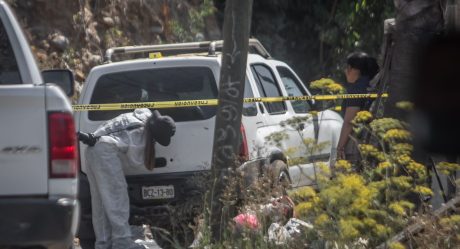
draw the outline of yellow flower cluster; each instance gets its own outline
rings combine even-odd
[[[381,174],[385,173],[387,169],[393,168],[393,167],[392,163],[391,163],[387,161],[383,161],[385,162],[380,162],[377,166],[376,170],[375,168],[376,173]]]
[[[447,175],[449,174],[460,170],[460,164],[454,163],[445,162],[441,162],[436,165],[436,166],[438,170],[442,173]]]
[[[406,141],[411,139],[411,135],[409,131],[402,129],[389,129],[383,136],[383,140],[388,142],[391,141],[399,140],[400,141]]]
[[[308,187],[303,187],[298,189],[294,192],[291,194],[291,198],[296,201],[305,201],[317,196],[316,190],[311,187],[307,186]]]
[[[344,90],[344,88],[339,84],[333,80],[329,78],[321,78],[321,79],[314,81],[310,83],[310,88],[313,89],[325,91],[331,93],[342,93]]]
[[[390,227],[386,227],[386,226],[380,224],[376,224],[373,229],[373,232],[378,236],[384,238],[388,237],[388,234],[390,234],[392,230]]]
[[[402,155],[400,156],[396,156],[395,161],[399,164],[405,166],[409,164],[411,161],[412,163],[412,158],[410,156],[406,155]]]
[[[408,176],[399,176],[395,177],[392,177],[390,178],[390,182],[398,188],[403,189],[410,189],[412,186],[411,182],[413,179],[412,177]]]
[[[404,129],[404,127],[400,121],[396,119],[390,118],[380,118],[382,119],[377,119],[373,120],[370,124],[371,130],[375,133],[381,138],[383,138],[384,134],[389,130],[394,129]]]
[[[418,186],[415,187],[414,192],[417,193],[418,193],[425,196],[433,196],[433,193],[431,189],[427,187],[418,185]]]
[[[386,161],[384,162],[382,162],[378,164],[377,169],[384,170],[391,167],[392,165],[390,162]]]
[[[395,214],[403,216],[407,215],[406,212],[406,210],[410,210],[414,208],[416,206],[412,203],[407,201],[399,201],[391,203],[389,206],[388,206],[390,210],[394,212]]]
[[[397,102],[396,105],[397,108],[408,111],[412,111],[414,108],[414,104],[412,102],[406,101],[400,101],[402,102]]]
[[[407,170],[411,173],[416,174],[419,178],[423,179],[427,177],[426,167],[423,165],[412,160],[407,166]]]
[[[342,172],[350,172],[352,170],[352,166],[351,163],[346,160],[338,160],[335,165],[335,169]]]
[[[316,218],[314,222],[316,226],[323,226],[328,225],[326,224],[330,221],[330,217],[327,215],[323,213],[324,214],[321,214]]]
[[[373,118],[372,114],[368,111],[362,111],[358,112],[352,122],[354,124],[367,123]]]
[[[359,149],[363,157],[366,157],[370,156],[376,159],[380,162],[382,162],[386,160],[385,157],[385,155],[374,146],[369,144],[359,144]]]
[[[402,216],[406,215],[406,213],[403,207],[400,205],[396,203],[392,203],[389,205],[389,209],[391,210],[396,214]]]
[[[325,189],[321,192],[321,196],[324,201],[331,205],[344,205],[356,211],[364,211],[369,208],[369,206],[376,193],[373,189],[367,187],[364,180],[362,176],[355,174],[351,174],[347,175],[339,174],[335,181],[333,186]]]
[[[311,187],[302,187],[290,194],[291,198],[297,203],[299,203],[300,204],[296,205],[295,210],[296,214],[300,215],[301,216],[307,216],[312,209],[317,205],[320,200],[318,196],[317,195],[316,190]]]
[[[444,226],[459,226],[460,228],[460,215],[452,215],[449,217],[443,218],[440,220],[440,224]]]
[[[362,226],[362,222],[358,219],[354,217],[345,217],[347,218],[340,219],[339,226],[340,232],[343,238],[344,239],[348,240],[352,240],[357,238],[361,235],[360,234],[359,228]]]
[[[389,245],[389,249],[406,249],[406,247],[402,244],[398,242],[394,242]]]
[[[391,146],[391,148],[392,152],[397,155],[409,155],[411,154],[413,150],[413,146],[411,144],[405,143],[398,143]]]
[[[296,205],[294,209],[296,214],[302,217],[308,216],[311,211],[314,207],[312,202],[302,202],[297,205]]]

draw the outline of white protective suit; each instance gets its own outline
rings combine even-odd
[[[144,247],[133,242],[129,222],[129,200],[126,180],[123,171],[123,165],[130,167],[144,167],[144,152],[145,144],[144,127],[148,119],[152,114],[149,109],[137,109],[130,113],[126,113],[104,123],[93,133],[95,137],[99,137],[99,139],[93,147],[88,147],[86,151],[87,170],[87,174],[90,186],[92,205],[92,215],[93,225],[96,237],[95,249],[139,249]]]

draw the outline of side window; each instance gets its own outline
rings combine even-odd
[[[0,69],[0,85],[7,84],[21,84],[22,82],[19,70],[13,49],[10,42],[5,28],[3,24],[0,19],[0,62],[1,60]]]
[[[303,88],[302,89],[301,84],[292,72],[288,69],[284,67],[278,65],[277,69],[280,75],[283,84],[289,96],[303,96],[307,94]],[[309,102],[305,101],[291,101],[293,108],[296,113],[307,113],[311,108]]]
[[[250,66],[253,74],[259,91],[262,97],[277,97],[282,96],[281,92],[273,74],[271,70],[267,66],[259,64]],[[267,109],[270,114],[277,114],[286,112],[286,107],[284,102],[276,102],[272,103],[264,103]]]
[[[256,103],[243,103],[243,115],[246,116],[256,116],[257,114],[257,110]],[[254,96],[251,86],[247,77],[246,76],[245,83],[244,94],[244,98],[253,98]]]

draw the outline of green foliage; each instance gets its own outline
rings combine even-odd
[[[344,1],[328,0],[313,0],[306,2],[302,0],[279,1],[275,0],[254,0],[251,35],[259,39],[275,58],[285,61],[292,66],[305,82],[309,82],[313,79],[325,77],[332,77],[338,79],[342,79],[344,61],[348,53],[357,50],[363,50],[374,56],[378,56],[383,38],[383,21],[388,18],[394,17],[394,5],[392,0],[381,0],[377,1],[361,0]]]
[[[195,8],[191,8],[185,21],[181,21],[174,19],[169,22],[170,29],[177,42],[186,42],[195,41],[197,33],[204,33],[205,25],[205,18],[214,14],[215,12],[215,8],[212,0],[204,0]]]

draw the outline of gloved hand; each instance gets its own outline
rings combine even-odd
[[[98,139],[98,138],[93,135],[92,133],[88,133],[82,132],[78,131],[80,132],[77,132],[78,139],[83,143],[89,146],[94,146]]]

